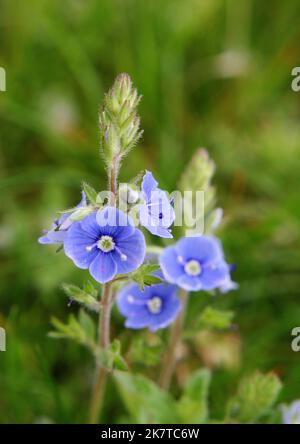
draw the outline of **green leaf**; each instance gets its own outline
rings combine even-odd
[[[83,290],[75,285],[63,283],[62,287],[67,296],[81,305],[92,311],[99,312],[101,307],[100,303],[96,300],[97,291],[91,283],[86,283]]]
[[[83,219],[94,211],[94,208],[90,206],[85,206],[87,207],[83,207],[76,210],[74,212],[70,217],[71,220],[74,221],[79,221],[83,220]]]
[[[83,291],[89,295],[90,295],[95,298],[99,297],[98,296],[98,291],[90,280],[88,280],[83,286]]]
[[[134,272],[130,274],[130,278],[137,283],[143,291],[146,285],[151,285],[161,283],[162,281],[163,280],[156,276],[153,276],[153,273],[157,271],[159,269],[159,265],[157,264],[143,264],[139,269]]]
[[[126,361],[119,355],[115,355],[114,358],[113,363],[113,367],[117,370],[123,371],[127,371],[128,369],[128,367]]]
[[[89,202],[93,205],[95,205],[97,201],[97,194],[98,194],[96,190],[87,183],[85,182],[83,182],[82,185],[83,191],[84,191]]]
[[[106,350],[97,348],[96,354],[99,364],[105,368],[110,371],[115,369],[125,371],[128,369],[127,363],[121,355],[121,346],[120,341],[114,340]]]
[[[110,348],[112,353],[116,354],[120,353],[121,348],[121,344],[119,340],[116,339],[111,343]]]
[[[79,322],[85,332],[87,337],[92,341],[94,342],[96,339],[96,328],[94,320],[82,309],[79,312]]]
[[[187,381],[183,394],[177,404],[177,410],[182,423],[204,423],[208,418],[208,395],[211,378],[211,374],[209,370],[205,369],[201,369],[192,374]]]
[[[231,326],[232,320],[234,316],[234,312],[232,311],[222,311],[214,308],[210,306],[207,306],[202,313],[200,317],[200,322],[201,326],[207,327],[210,328],[223,329],[227,329]]]
[[[229,420],[242,423],[252,423],[259,419],[262,416],[268,413],[276,401],[282,386],[281,382],[277,376],[274,373],[264,374],[257,372],[255,374],[248,377],[241,381],[236,395],[228,403],[227,411]]]
[[[130,357],[130,361],[136,363],[142,364],[145,366],[152,366],[160,364],[161,356],[162,352],[165,345],[161,339],[158,335],[151,335],[142,333],[141,336],[136,335],[132,338],[129,351]]]
[[[141,375],[136,375],[129,373],[124,373],[117,370],[114,375],[120,394],[127,409],[131,416],[132,421],[136,423],[173,424],[178,422],[178,417],[176,412],[175,403],[170,394],[162,390],[152,381]]]
[[[95,344],[91,338],[88,334],[84,327],[77,320],[74,315],[70,315],[66,324],[54,317],[50,320],[55,330],[48,333],[49,337],[57,339],[60,338],[64,338],[72,340],[78,342],[78,343],[87,347],[93,351],[95,347]]]

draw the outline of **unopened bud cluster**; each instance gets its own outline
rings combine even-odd
[[[142,134],[140,127],[140,120],[137,114],[137,106],[140,100],[137,90],[133,87],[130,77],[126,74],[120,74],[117,78],[112,88],[105,97],[104,106],[100,114],[101,150],[105,160],[108,165],[112,163],[119,164],[122,158],[136,145]]]

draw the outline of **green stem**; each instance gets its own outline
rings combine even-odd
[[[104,285],[103,294],[101,301],[101,308],[99,318],[98,331],[98,335],[99,347],[102,349],[108,349],[110,342],[110,318],[112,302],[112,281]],[[89,423],[92,424],[96,424],[98,421],[103,401],[104,394],[108,370],[102,366],[98,364],[97,369],[94,388],[91,401]]]
[[[160,386],[165,390],[169,389],[176,366],[177,360],[177,355],[178,347],[180,343],[185,316],[187,306],[188,298],[188,293],[182,290],[181,292],[182,308],[180,313],[175,322],[171,331],[168,345],[165,353],[163,358],[160,377],[159,382]]]

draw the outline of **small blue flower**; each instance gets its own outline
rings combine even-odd
[[[283,423],[286,424],[300,424],[300,400],[296,400],[293,402],[288,406],[284,405],[281,409],[282,411]]]
[[[160,265],[166,280],[171,283],[176,284],[180,287],[188,291],[211,290],[218,288],[224,292],[229,291],[229,289],[235,288],[235,284],[231,281],[230,274],[230,267],[225,261],[221,245],[217,239],[213,237],[203,236],[187,237],[181,239],[173,246],[167,247],[162,253],[160,257]]]
[[[69,227],[74,223],[71,219],[73,212],[69,213],[62,214],[62,216],[54,221],[50,230],[44,230],[44,234],[37,240],[41,244],[59,244],[63,243],[66,237]],[[82,198],[78,205],[74,209],[74,213],[75,210],[86,206],[87,205],[85,193],[82,190]]]
[[[165,284],[158,284],[146,287],[143,292],[137,284],[133,283],[124,287],[120,292],[118,296],[117,303],[119,310],[123,316],[127,317],[125,324],[126,328],[138,329],[147,328],[153,332],[161,328],[165,328],[175,320],[181,308],[181,302],[176,293],[178,289],[176,286]]]
[[[139,208],[139,215],[140,223],[153,234],[165,238],[173,238],[169,228],[175,220],[175,213],[166,193],[157,187],[158,183],[154,178],[151,172],[147,171],[143,178],[142,187],[143,197],[145,201]]]
[[[144,261],[146,248],[144,236],[140,230],[134,227],[133,222],[127,215],[114,207],[108,207],[90,215],[81,221],[73,224],[68,231],[64,244],[65,254],[72,259],[76,266],[82,269],[88,269],[95,280],[101,283],[105,283],[111,280],[118,274],[128,273],[138,268]]]

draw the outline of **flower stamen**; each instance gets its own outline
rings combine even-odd
[[[149,310],[152,314],[156,314],[160,313],[162,306],[162,301],[160,297],[156,296],[154,296],[154,297],[147,301],[147,306]]]
[[[196,259],[195,261],[194,259],[189,261],[185,264],[184,269],[187,274],[191,276],[197,276],[201,274],[202,269],[200,264]]]
[[[99,240],[97,243],[98,248],[102,251],[106,253],[107,253],[115,249],[115,243],[112,237],[107,235],[103,235]]]

